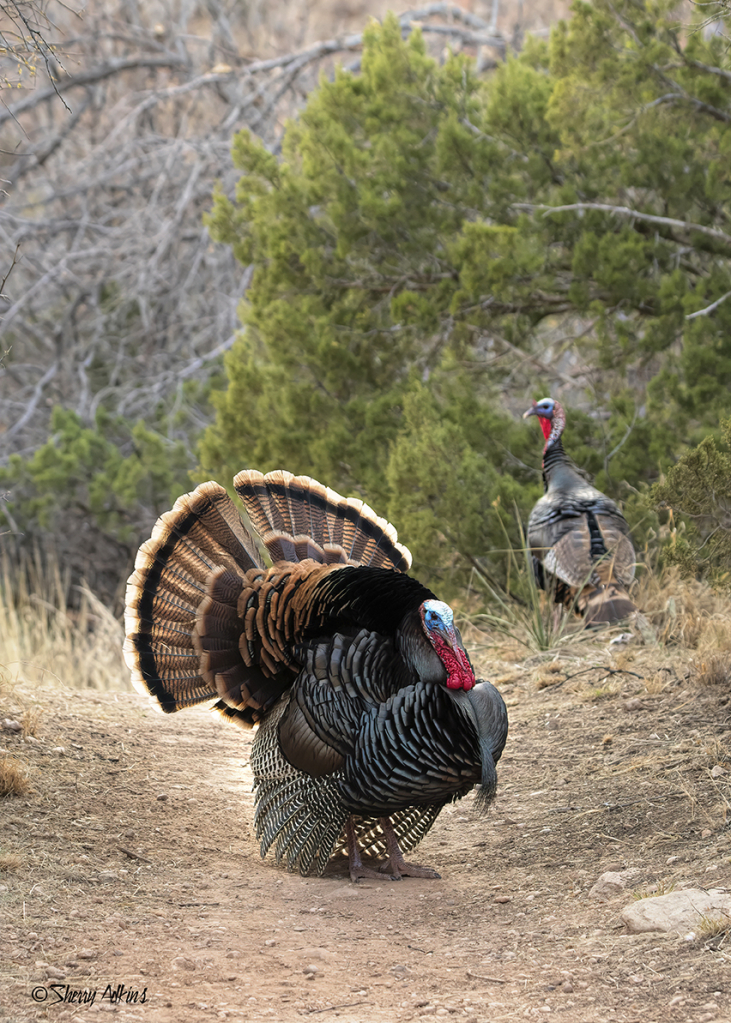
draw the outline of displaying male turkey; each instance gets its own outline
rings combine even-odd
[[[573,605],[592,624],[612,622],[621,619],[637,609],[626,591],[634,578],[635,554],[627,523],[617,504],[585,480],[562,448],[562,435],[566,421],[564,409],[556,399],[544,398],[525,412],[523,417],[538,416],[545,440],[542,468],[545,493],[535,505],[529,518],[527,540],[532,552],[537,583],[543,588],[554,586],[557,602]]]
[[[321,874],[332,855],[347,848],[351,879],[385,875],[362,865],[362,853],[386,857],[384,869],[394,880],[402,876],[439,877],[433,869],[407,864],[402,856],[425,836],[444,805],[480,785],[478,805],[485,808],[496,792],[496,767],[507,736],[507,714],[503,700],[491,683],[476,681],[449,606],[406,573],[412,560],[393,527],[360,501],[342,497],[306,476],[245,470],[233,481],[251,522],[274,564],[268,569],[225,489],[213,482],[203,483],[159,519],[149,540],[140,548],[127,591],[125,656],[135,685],[166,713],[204,702],[244,728],[259,724],[250,761],[255,778],[255,823],[263,857],[271,847],[290,869]]]

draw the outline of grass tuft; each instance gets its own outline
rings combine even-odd
[[[534,652],[544,652],[593,635],[593,630],[587,629],[586,623],[575,614],[575,601],[569,609],[555,602],[553,591],[540,590],[535,581],[532,555],[527,545],[520,518],[516,511],[516,517],[523,547],[517,551],[509,546],[505,548],[507,585],[502,589],[490,582],[475,568],[475,576],[495,610],[476,615],[474,622],[475,626],[495,631]],[[505,530],[506,542],[510,538]]]
[[[22,796],[30,793],[30,783],[27,775],[14,758],[4,755],[0,760],[0,797],[16,796]]]
[[[13,872],[19,870],[23,863],[23,859],[21,855],[17,853],[4,852],[0,852],[0,872]]]
[[[640,889],[633,891],[632,896],[635,900],[640,900],[662,896],[670,893],[675,890],[675,883],[663,879],[650,887],[645,885]]]
[[[722,913],[718,916],[702,914],[695,931],[696,937],[700,940],[706,940],[731,931],[731,917],[727,914]]]

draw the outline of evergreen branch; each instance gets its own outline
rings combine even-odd
[[[530,211],[542,210],[545,216],[555,213],[585,210],[593,210],[609,213],[663,226],[684,230],[697,232],[731,247],[731,235],[720,230],[678,219],[643,213],[628,207],[601,203],[580,202],[558,206],[552,206],[545,204],[535,204],[519,203],[513,204],[513,208]]]
[[[724,123],[731,123],[731,114],[704,102],[692,96],[683,90],[677,92],[669,93],[647,105],[646,109],[665,103],[685,102],[690,104],[700,111],[706,113],[715,119]]]
[[[683,64],[671,64],[665,65],[665,69],[670,70],[681,70],[685,67],[691,67],[723,78],[728,81],[731,81],[731,71],[703,63],[683,56]]]

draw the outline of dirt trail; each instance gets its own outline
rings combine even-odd
[[[108,1011],[125,1021],[281,1020],[400,1021],[446,1017],[471,1021],[558,1018],[575,1023],[686,1021],[707,1023],[731,1020],[731,962],[726,937],[689,943],[676,935],[627,935],[618,915],[637,893],[655,885],[731,887],[731,832],[725,825],[731,794],[731,725],[726,690],[689,684],[666,655],[652,654],[653,686],[627,674],[604,679],[604,669],[560,681],[608,658],[599,645],[590,659],[564,658],[547,674],[541,658],[493,671],[509,705],[512,730],[500,768],[500,794],[487,819],[476,816],[471,797],[445,810],[418,853],[418,861],[437,867],[443,880],[350,884],[343,860],[321,878],[301,878],[260,859],[251,828],[250,736],[202,710],[162,717],[134,694],[15,689],[0,704],[0,719],[43,709],[36,742],[2,731],[0,744],[29,771],[33,792],[0,802],[2,850],[11,869],[1,873],[2,977],[0,1017],[4,1020],[87,1020]],[[588,893],[603,870],[637,870],[626,893],[602,903]],[[96,991],[93,1006],[60,1002],[57,996]],[[730,772],[712,779],[715,764]]]

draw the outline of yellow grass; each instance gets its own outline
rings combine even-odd
[[[23,796],[31,790],[27,775],[23,769],[12,756],[1,756],[0,761],[0,798],[11,796]]]
[[[128,673],[122,658],[123,627],[120,621],[85,587],[72,588],[55,561],[37,556],[25,559],[18,565],[7,558],[0,559],[0,670],[10,683],[31,683],[35,687],[60,683],[76,688],[114,689],[129,688]],[[38,716],[29,712],[22,721],[24,735],[33,735],[38,724]]]

